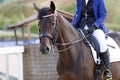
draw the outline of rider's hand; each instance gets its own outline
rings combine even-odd
[[[87,30],[88,32],[88,33],[92,34],[93,32],[96,28],[96,27],[97,26],[93,25]]]

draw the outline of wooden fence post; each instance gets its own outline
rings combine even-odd
[[[27,26],[28,38],[28,40],[31,40],[31,33],[30,28],[30,24],[25,25]]]
[[[16,43],[17,46],[18,44],[18,39],[16,31],[16,27],[14,28],[14,32]]]
[[[21,27],[22,37],[23,43],[25,39],[24,32],[24,27]]]

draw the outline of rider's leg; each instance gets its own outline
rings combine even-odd
[[[111,78],[112,77],[110,73],[109,66],[110,62],[109,64],[109,55],[106,42],[105,37],[105,33],[100,29],[96,29],[92,34],[97,40],[99,43],[100,47],[100,51],[101,55],[100,53],[101,57],[101,58],[104,64],[106,72],[105,70],[105,77],[107,78]]]

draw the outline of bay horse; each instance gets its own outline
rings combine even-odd
[[[75,28],[73,28],[71,24],[59,13],[56,10],[56,8],[54,2],[51,1],[50,7],[44,7],[40,9],[39,7],[34,4],[34,8],[38,11],[38,20],[39,20],[38,24],[41,33],[39,34],[40,38],[40,42],[41,42],[40,46],[40,50],[42,53],[43,54],[48,54],[50,53],[52,49],[52,45],[56,45],[59,53],[59,57],[57,65],[57,71],[59,76],[58,80],[95,80],[94,74],[95,72],[96,65],[93,59],[93,57],[90,48],[85,44],[83,40],[84,40]],[[110,65],[111,73],[112,71],[113,80],[120,80],[120,62],[114,62],[116,63],[111,63]],[[120,43],[120,36],[118,35],[117,34],[116,38],[114,37],[117,42],[118,43]],[[99,77],[98,75],[98,80],[103,80],[102,77],[102,73]],[[114,36],[114,34],[109,34],[112,36]],[[119,45],[120,48],[120,44]],[[119,52],[118,54],[120,54]]]

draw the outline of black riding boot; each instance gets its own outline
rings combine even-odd
[[[101,59],[103,64],[105,68],[104,76],[104,80],[108,80],[106,79],[111,80],[112,79],[112,75],[109,69],[110,59],[109,58],[109,54],[108,50],[100,54],[101,55]]]

